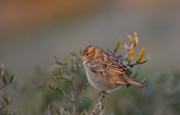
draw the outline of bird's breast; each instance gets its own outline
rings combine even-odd
[[[91,71],[91,65],[86,63],[85,65],[84,63],[84,66],[85,68],[88,81],[94,88],[99,90],[100,91],[105,91],[109,93],[110,92],[116,89],[118,89],[118,87],[113,80],[109,79],[105,77],[95,73]]]

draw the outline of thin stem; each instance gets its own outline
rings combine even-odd
[[[71,102],[73,101],[68,98],[60,96],[57,96],[61,98],[66,99]],[[51,93],[53,93],[53,92],[47,89],[45,89],[41,86],[38,86],[41,88]],[[57,91],[55,91],[55,93],[60,93]],[[65,93],[67,93],[66,91]]]
[[[74,113],[74,115],[76,115],[76,109],[75,102],[74,91],[74,87],[73,83],[71,83],[71,87],[72,91],[71,96],[72,94],[72,102],[71,103],[73,107]]]
[[[1,87],[0,86],[0,90],[6,86],[10,84],[11,83],[8,83],[6,84]]]
[[[70,83],[72,81],[70,80],[62,77],[58,77],[55,79],[59,79],[64,80]]]
[[[105,92],[101,91],[98,92],[98,93],[100,97],[100,98],[97,103],[96,105],[91,113],[91,115],[98,114],[96,113],[100,112],[100,115],[102,115],[104,112],[104,108],[102,104],[102,101],[105,96]]]
[[[127,51],[125,50],[124,49],[123,53],[127,54],[130,50],[135,48],[135,46],[133,46],[133,47],[128,49]]]
[[[82,92],[81,90],[75,97],[75,100]],[[85,90],[89,85],[89,84],[85,86],[84,89]]]
[[[0,108],[1,113],[3,109],[4,108],[10,104],[12,103],[9,103],[4,106]]]
[[[81,99],[81,100],[76,108],[77,110],[78,108],[82,102],[84,98],[84,94],[82,98]]]
[[[116,55],[114,55],[116,54],[107,49],[107,51],[111,53],[112,55],[113,56],[117,59]]]
[[[128,64],[127,66],[139,65],[141,65],[139,63],[136,63],[132,64]]]

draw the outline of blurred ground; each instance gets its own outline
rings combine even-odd
[[[13,109],[15,104],[20,114],[30,115],[31,108],[34,104],[38,106],[41,102],[37,101],[41,99],[40,94],[34,93],[34,88],[39,86],[33,85],[33,80],[35,76],[35,67],[40,66],[41,70],[45,71],[49,70],[50,66],[53,64],[54,60],[53,56],[55,55],[63,61],[65,54],[72,51],[79,52],[79,50],[90,44],[97,45],[105,49],[113,50],[115,44],[120,36],[123,38],[123,43],[131,44],[126,36],[127,34],[133,35],[133,31],[136,31],[140,38],[138,46],[135,51],[135,56],[136,58],[141,47],[143,47],[147,57],[147,53],[150,53],[150,59],[147,63],[143,65],[140,79],[156,73],[162,73],[171,76],[172,68],[180,63],[179,57],[180,57],[179,47],[180,39],[179,40],[180,32],[180,17],[179,13],[180,9],[180,2],[175,0],[173,1],[168,0],[152,1],[135,0],[131,1],[125,1],[117,0],[112,3],[111,1],[98,1],[93,0],[89,1],[78,0],[72,1],[68,0],[64,1],[20,1],[0,1],[0,39],[1,43],[0,48],[0,63],[2,63],[8,71],[17,73],[17,81],[23,82],[26,86],[26,90],[24,94],[19,96],[17,100],[9,107]],[[111,109],[107,110],[107,115],[114,111]],[[92,90],[96,93],[94,89],[90,88],[86,90]],[[108,99],[104,103],[111,103]],[[121,92],[121,89],[113,93]],[[113,98],[109,94],[107,98]],[[122,49],[117,52],[121,54]]]

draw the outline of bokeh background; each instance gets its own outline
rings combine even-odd
[[[11,95],[16,94],[17,96],[13,104],[9,105],[9,110],[13,110],[17,108],[19,114],[28,115],[35,114],[37,110],[38,112],[44,97],[41,89],[37,89],[40,84],[41,86],[44,79],[42,76],[48,77],[48,72],[55,61],[54,56],[57,56],[60,60],[64,60],[65,55],[73,51],[78,52],[89,44],[97,45],[106,50],[107,49],[113,51],[115,44],[121,35],[123,39],[123,43],[131,44],[126,35],[133,35],[134,30],[139,35],[139,43],[135,51],[135,56],[136,58],[142,46],[145,51],[145,59],[150,52],[150,58],[148,62],[142,65],[139,80],[147,77],[147,81],[150,85],[150,87],[142,90],[132,86],[129,89],[124,86],[119,90],[107,95],[103,102],[106,108],[105,115],[109,115],[110,113],[119,114],[148,114],[152,115],[167,114],[179,114],[180,108],[179,89],[178,80],[180,68],[180,54],[179,50],[180,36],[180,1],[176,0],[150,0],[152,1],[136,0],[127,1],[119,0],[112,1],[94,0],[69,0],[63,1],[35,0],[27,1],[17,0],[15,1],[0,1],[0,61],[10,73],[15,72],[17,76],[16,82],[14,86],[8,86],[8,90],[4,90],[0,93],[7,93]],[[84,91],[91,101],[96,94],[98,92],[90,86]],[[117,52],[121,54],[123,47]],[[91,110],[93,105],[86,109]],[[13,93],[13,87],[15,91]],[[145,107],[144,109],[138,109]]]

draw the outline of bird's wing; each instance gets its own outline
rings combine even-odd
[[[127,73],[122,69],[124,68],[122,68],[117,65],[113,63],[109,63],[108,61],[103,61],[99,59],[94,59],[90,61],[91,65],[94,65],[91,67],[91,71],[102,76],[107,78],[110,79],[114,80],[116,84],[116,80],[118,84],[128,84],[128,82],[124,79],[123,75]]]
[[[103,59],[102,57],[100,58],[94,59],[90,61],[91,65],[94,65],[91,67],[91,71],[102,76],[115,81],[116,84],[131,84],[136,86],[140,88],[143,88],[147,85],[143,83],[133,79],[130,77],[128,76],[133,73],[131,71],[126,65],[124,65],[118,61],[114,59],[116,58],[112,57],[112,56],[105,57],[105,55]]]

